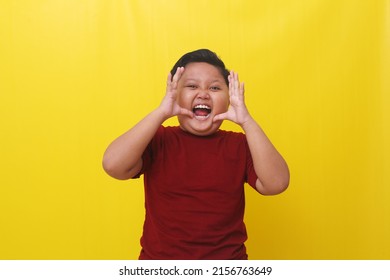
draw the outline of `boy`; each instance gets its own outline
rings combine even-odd
[[[146,214],[141,242],[142,248],[139,259],[248,259],[244,243],[247,237],[244,221],[244,182],[248,183],[260,193],[266,195],[271,195],[283,192],[289,184],[289,171],[286,163],[248,111],[244,102],[244,84],[239,82],[237,73],[228,71],[224,64],[213,51],[202,49],[183,55],[175,65],[168,76],[166,94],[159,106],[132,128],[109,145],[103,159],[103,167],[108,174],[117,179],[138,178],[142,173],[144,177]],[[241,126],[243,133],[218,130],[223,120],[229,120]],[[163,127],[161,123],[174,116],[178,117],[179,127]]]

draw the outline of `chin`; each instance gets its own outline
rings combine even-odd
[[[194,119],[182,120],[179,118],[180,127],[185,131],[198,136],[207,136],[216,133],[219,129],[222,123],[222,121],[214,122],[212,121],[212,117],[208,118],[210,119],[203,120],[199,120],[195,118]]]

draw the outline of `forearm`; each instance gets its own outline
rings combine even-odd
[[[250,117],[242,126],[246,136],[249,148],[251,153],[255,171],[257,175],[258,179],[256,183],[256,189],[261,193],[265,195],[271,195],[281,193],[288,187],[289,181],[289,172],[287,164],[283,158],[275,148],[264,132],[254,119]]]
[[[103,167],[108,174],[113,177],[119,179],[129,179],[138,173],[142,166],[142,155],[151,140],[162,123],[165,121],[166,117],[162,111],[158,108],[149,114],[132,128],[112,142],[108,147],[104,154],[103,161]]]

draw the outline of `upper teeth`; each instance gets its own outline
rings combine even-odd
[[[211,109],[209,106],[205,105],[197,105],[196,104],[195,109]]]

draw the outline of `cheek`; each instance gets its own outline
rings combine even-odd
[[[184,92],[178,92],[176,100],[179,105],[181,106],[185,104],[186,100],[186,96]]]
[[[178,93],[177,97],[177,101],[178,105],[179,105],[184,108],[190,109],[192,105],[193,101],[195,97],[193,93],[191,92],[186,91],[182,91]]]
[[[215,99],[215,103],[213,104],[217,104],[216,108],[219,112],[223,112],[227,111],[230,103],[229,104],[229,99],[227,93],[226,95],[220,96],[219,97]]]

